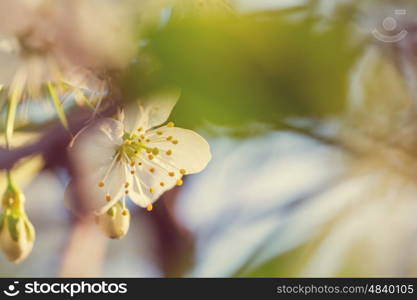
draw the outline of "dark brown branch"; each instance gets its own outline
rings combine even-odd
[[[75,135],[80,130],[91,120],[91,113],[86,111],[76,110],[68,116],[70,131],[69,133],[59,122],[56,122],[48,128],[41,138],[31,144],[11,149],[0,148],[0,170],[6,169],[10,169],[21,159],[32,155],[39,154],[44,156],[48,164],[52,160],[58,159],[60,158],[53,154],[63,153],[57,150],[66,147],[71,141],[71,136]],[[111,106],[102,113],[101,116],[111,116],[116,110],[116,106]]]

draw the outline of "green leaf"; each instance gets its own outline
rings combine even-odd
[[[48,89],[50,95],[58,115],[58,117],[62,125],[68,130],[69,130],[69,127],[65,112],[63,108],[59,98],[55,89],[53,85],[49,82],[47,85]]]
[[[9,100],[9,104],[7,112],[6,127],[6,135],[5,133],[6,143],[7,147],[10,147],[10,144],[13,136],[16,114],[17,106],[21,96],[22,90],[23,89],[15,87],[17,88],[13,89]]]
[[[14,241],[18,241],[20,234],[17,227],[18,227],[18,225],[20,218],[12,216],[8,216],[7,218],[8,224],[8,228],[11,236]]]
[[[26,233],[26,237],[27,235],[29,241],[34,241],[35,237],[35,231],[33,226],[28,219],[25,219],[24,224]]]
[[[114,206],[112,207],[109,209],[108,208],[107,214],[112,217],[115,216],[116,210],[116,209]]]

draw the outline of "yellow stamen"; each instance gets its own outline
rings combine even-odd
[[[158,155],[159,153],[159,149],[158,148],[154,148],[152,151],[152,152],[154,155]]]
[[[186,174],[186,170],[184,169],[180,169],[179,173],[180,172],[183,176],[184,175]]]
[[[155,192],[154,188],[150,188],[149,191],[150,193],[154,193]]]
[[[157,131],[157,135],[162,135],[164,133],[161,131]]]
[[[167,127],[171,128],[175,126],[175,123],[173,122],[169,122],[167,125]]]
[[[106,197],[106,201],[109,202],[110,202],[112,198],[110,197],[112,196],[107,195]]]
[[[173,138],[174,137],[170,136],[166,138],[167,141],[171,141]]]
[[[97,185],[100,187],[104,187],[104,182],[101,182]]]
[[[167,174],[171,177],[174,177],[175,175],[175,173],[174,172],[170,172]]]
[[[183,180],[179,179],[176,181],[176,185],[179,186],[183,185]]]
[[[143,128],[141,127],[136,130],[139,131],[139,132],[143,130]]]
[[[175,145],[178,144],[178,140],[173,140],[172,143],[173,144]]]
[[[150,154],[148,157],[149,160],[153,160],[154,158],[154,156]]]
[[[129,186],[129,183],[127,181],[124,186],[126,188],[130,187]]]
[[[166,155],[170,156],[172,154],[172,150],[167,150],[166,153]]]
[[[163,187],[165,186],[165,183],[164,182],[160,182],[160,186]]]
[[[128,212],[125,208],[122,212],[123,217],[124,216],[127,216]]]
[[[149,212],[153,210],[153,205],[152,204],[148,204],[147,208],[147,212],[148,210]]]
[[[153,172],[154,174],[155,170],[154,168],[150,168],[149,170],[152,174]]]

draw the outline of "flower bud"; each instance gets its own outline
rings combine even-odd
[[[24,211],[24,207],[25,199],[24,194],[12,184],[9,184],[6,191],[3,196],[2,201],[2,208],[5,210],[10,209],[16,211]]]
[[[10,261],[17,263],[25,259],[30,253],[33,247],[35,236],[35,231],[24,210],[24,195],[17,189],[13,186],[9,186],[3,197],[2,202],[3,212],[0,216],[0,247]]]
[[[114,239],[120,239],[124,237],[127,233],[129,228],[130,222],[130,214],[129,210],[122,205],[120,201],[113,206],[109,210],[103,214],[96,217],[96,221],[101,229],[109,238]]]

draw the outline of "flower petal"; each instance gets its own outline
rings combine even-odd
[[[1,52],[2,41],[0,38],[0,64],[2,67],[0,73],[0,85],[10,85],[13,81],[17,69],[19,68],[21,61],[17,55],[6,53]]]
[[[138,160],[140,164],[135,167],[135,174],[133,177],[133,191],[129,195],[133,202],[142,207],[146,207],[150,204],[154,202],[166,191],[173,188],[177,183],[177,181],[183,176],[177,172],[177,176],[174,175],[177,169],[169,166],[164,166],[158,162],[156,158],[150,160],[147,153],[142,153]]]
[[[166,126],[149,131],[146,137],[150,139],[149,146],[159,148],[160,154],[156,157],[159,162],[167,167],[172,166],[177,168],[177,170],[183,170],[185,174],[197,173],[203,170],[207,165],[211,158],[210,146],[205,139],[195,132],[193,131],[176,127],[171,127]]]
[[[149,116],[148,127],[147,129],[160,125],[166,121],[171,113],[172,110],[176,104],[180,96],[180,91],[176,89],[176,90],[165,91],[152,95],[145,105],[145,109],[146,109]]]
[[[167,120],[180,95],[179,90],[170,90],[153,94],[139,103],[135,103],[129,106],[125,110],[125,116],[124,123],[126,132],[135,133],[138,129],[142,129],[144,132],[150,128],[154,127],[161,124]]]
[[[122,143],[123,130],[123,126],[121,122],[109,118],[105,118],[98,121],[92,125],[82,130],[74,139],[70,152],[76,161],[92,170],[108,165],[112,160],[114,156],[116,148]]]
[[[146,139],[150,139],[148,146],[150,150],[157,148],[157,153],[143,151],[137,159],[134,168],[134,174],[132,178],[133,185],[129,195],[133,202],[142,207],[146,207],[157,200],[163,193],[177,185],[181,185],[183,175],[199,172],[204,169],[211,158],[210,148],[207,142],[199,135],[193,131],[180,128],[174,128],[165,126],[146,132]]]
[[[123,110],[123,122],[125,131],[132,134],[137,132],[137,131],[140,127],[143,131],[148,125],[148,116],[143,105],[141,103],[137,102],[131,104]]]
[[[122,142],[123,126],[121,122],[108,118],[104,118],[86,128],[77,135],[70,150],[70,154],[79,168],[79,175],[86,184],[87,187],[92,187],[87,192],[95,199],[94,203],[99,203],[100,206],[105,205],[99,212],[108,210],[107,206],[120,199],[123,194],[123,187],[127,179],[123,160],[117,156],[117,149]]]
[[[97,171],[94,177],[92,186],[94,186],[93,191],[101,201],[100,207],[97,211],[97,214],[103,214],[118,201],[123,197],[125,189],[125,185],[127,182],[130,186],[130,179],[127,174],[126,169],[126,165],[122,161],[118,161],[111,169],[107,175],[105,169],[101,169],[98,173]],[[103,186],[99,185],[104,182]]]
[[[153,202],[149,194],[150,194],[149,191],[144,190],[146,187],[142,184],[140,180],[141,180],[140,177],[136,176],[132,176],[132,181],[133,183],[131,192],[129,194],[130,199],[137,205],[141,207],[145,208],[150,204]]]

